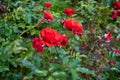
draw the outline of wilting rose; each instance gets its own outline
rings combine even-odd
[[[35,38],[32,40],[32,44],[33,48],[36,48],[34,49],[38,52],[43,52],[44,51],[44,47],[43,49],[42,44],[39,38]]]
[[[43,8],[38,9],[41,11],[39,12],[43,12]]]
[[[44,11],[44,18],[48,20],[52,20],[50,21],[54,20],[54,18],[51,13],[50,11]]]
[[[33,4],[34,8],[37,4],[35,1]]]
[[[64,11],[65,14],[69,16],[72,16],[74,14],[74,10],[71,8],[65,8]]]
[[[47,47],[56,46],[62,46],[66,45],[67,41],[68,43],[68,38],[67,38],[59,33],[55,30],[50,28],[44,28],[46,29],[42,29],[40,32],[40,37],[43,42],[42,41],[43,44],[49,46]]]
[[[116,49],[113,51],[117,56],[120,52],[120,50]]]
[[[63,23],[64,23],[65,19],[63,18],[61,18],[60,22]]]
[[[45,2],[44,5],[46,7],[52,7],[52,3],[50,2]]]
[[[112,36],[113,35],[109,32],[108,31],[105,35],[105,39],[108,41],[110,41]]]
[[[82,35],[81,31],[82,31],[83,28],[81,24],[78,22],[72,19],[66,19],[64,22],[64,27],[65,27],[69,30],[74,32],[75,34]]]
[[[84,78],[89,78],[89,76],[85,73],[83,74]]]

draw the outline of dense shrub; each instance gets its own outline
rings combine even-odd
[[[5,0],[0,2],[0,79],[5,80],[119,80],[120,78],[120,20],[120,2],[117,0],[116,1],[112,0],[54,0],[13,0],[15,1],[9,0]]]

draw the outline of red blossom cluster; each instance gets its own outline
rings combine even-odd
[[[53,29],[49,28],[45,28],[40,31],[40,37],[38,38],[34,38],[32,41],[32,43],[33,49],[34,47],[37,52],[43,52],[44,50],[44,48],[42,47],[46,46],[50,47],[55,46],[65,46],[67,44],[68,40],[68,38],[60,34],[60,33]],[[80,35],[81,37],[82,33],[81,32],[83,28],[81,24],[77,21],[74,20],[70,18],[66,19],[62,18],[61,20],[61,24],[62,22],[64,26],[65,27],[69,30],[75,32],[73,33]],[[47,20],[49,21],[53,21],[54,19],[54,18],[49,9],[48,8],[49,8],[53,5],[52,4],[51,2],[45,2],[44,5],[46,8],[47,6],[47,10],[44,10],[44,19],[40,20],[41,23],[43,23]],[[74,14],[74,10],[70,8],[65,8],[64,11],[64,13],[68,15],[68,16],[72,16]]]
[[[49,28],[45,28],[41,30],[40,33],[40,38],[34,38],[32,41],[33,49],[34,47],[37,52],[43,52],[44,50],[42,46],[46,46],[50,47],[55,46],[65,46],[67,44],[68,40],[68,38],[60,34],[60,33],[53,29]]]
[[[111,16],[113,19],[117,19],[118,17],[119,15],[120,17],[120,2],[114,2],[112,5],[113,11]]]
[[[49,21],[53,21],[54,19],[54,18],[49,9],[47,10],[45,10],[44,13],[44,19],[48,20]],[[46,2],[45,1],[44,6],[48,8],[52,7],[52,3],[50,2]]]
[[[75,35],[76,34],[77,34],[81,36],[82,35],[82,31],[83,27],[79,22],[72,19],[73,18],[69,18],[65,20],[60,21],[62,22],[64,27],[68,29],[69,31],[73,31]],[[69,16],[72,16],[74,14],[74,10],[71,8],[65,8],[64,11],[65,14]]]
[[[67,18],[64,22],[64,27],[65,27],[69,30],[74,32],[76,34],[80,35],[81,37],[82,33],[81,32],[83,28],[81,24],[78,22],[70,18],[68,20]]]

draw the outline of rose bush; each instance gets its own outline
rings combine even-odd
[[[61,0],[18,0],[13,1],[9,0],[5,0],[0,2],[0,79],[5,80],[119,80],[120,68],[120,31],[119,24],[120,26],[119,12],[120,4],[119,0]]]

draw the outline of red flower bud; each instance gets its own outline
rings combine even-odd
[[[52,7],[52,3],[50,2],[45,2],[44,5],[46,7]]]
[[[55,19],[54,18],[51,13],[50,11],[44,11],[44,18],[51,21]]]

